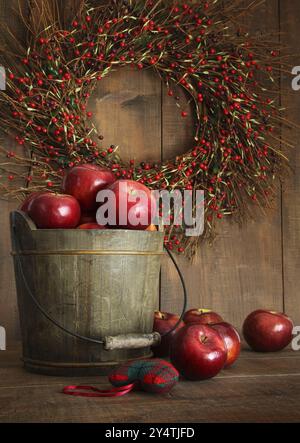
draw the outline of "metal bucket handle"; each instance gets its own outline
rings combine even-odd
[[[18,251],[14,254],[18,263],[21,276],[23,280],[27,292],[39,312],[53,324],[61,330],[71,336],[84,341],[103,345],[105,350],[128,349],[137,349],[157,345],[161,342],[161,338],[170,334],[178,327],[182,320],[187,306],[187,290],[183,276],[175,259],[170,251],[166,247],[165,249],[173,263],[179,276],[183,288],[184,302],[182,312],[178,321],[171,329],[162,335],[157,332],[155,332],[148,334],[127,334],[115,336],[108,336],[101,339],[97,339],[81,335],[66,328],[49,315],[41,305],[34,295],[30,288],[23,270],[20,252],[18,247]],[[16,231],[16,227],[14,225],[12,230]],[[18,239],[17,235],[15,235],[15,239]]]

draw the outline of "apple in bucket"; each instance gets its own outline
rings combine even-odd
[[[79,225],[80,225],[88,223],[96,223],[96,212],[88,213],[83,213],[82,211]]]
[[[35,197],[31,203],[29,209],[28,214],[38,228],[45,229],[71,229],[77,227],[81,216],[81,212],[79,204],[75,198],[69,195],[52,193],[48,192]]]
[[[108,222],[111,227],[115,227],[136,230],[146,230],[151,225],[152,219],[157,207],[155,198],[152,195],[150,190],[144,185],[136,181],[123,179],[125,180],[118,180],[108,187],[108,190],[112,191],[114,195],[114,198],[109,198],[108,201],[101,206],[97,213],[97,222],[100,213],[104,214],[107,209],[109,214],[113,215],[112,221]],[[101,223],[105,220],[100,217]]]
[[[113,183],[116,179],[113,173],[108,169],[102,168],[93,164],[85,164],[76,166],[69,170],[67,172],[63,179],[62,186],[62,191],[66,194],[71,195],[76,198],[80,205],[83,212],[90,212],[97,209],[98,205],[96,201],[96,196],[100,190],[106,188]]]
[[[41,195],[46,194],[47,194],[47,191],[39,191],[37,192],[31,193],[21,204],[19,207],[20,210],[28,214],[29,211],[32,203],[35,199]]]
[[[74,167],[67,172],[63,179],[62,188],[66,194],[56,194],[49,191],[33,193],[21,204],[20,209],[28,213],[39,228],[71,228],[78,227],[85,229],[119,228],[140,230],[157,231],[156,226],[152,222],[157,210],[157,203],[150,190],[141,183],[131,180],[120,180],[116,181],[114,176],[110,171],[91,164],[87,164]],[[62,204],[67,202],[74,208],[64,209],[58,207],[59,199]],[[78,221],[78,205],[80,214]]]
[[[157,227],[155,225],[151,224],[151,226],[150,224],[146,230],[147,231],[156,232],[157,231]]]
[[[86,223],[81,225],[76,229],[87,230],[101,230],[106,229],[106,227],[98,224],[96,223]]]

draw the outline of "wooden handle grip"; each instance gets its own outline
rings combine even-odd
[[[132,334],[113,336],[109,336],[105,337],[104,342],[104,349],[108,351],[120,349],[135,349],[144,348],[157,345],[160,343],[161,339],[160,334],[156,332],[149,334]]]

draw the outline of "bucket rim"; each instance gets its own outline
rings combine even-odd
[[[145,229],[124,229],[120,228],[100,229],[78,229],[78,227],[72,228],[58,228],[54,229],[46,228],[38,228],[35,224],[33,220],[24,212],[20,210],[15,210],[10,213],[11,220],[15,215],[21,216],[26,223],[29,230],[33,232],[43,232],[47,233],[52,232],[61,232],[65,233],[69,232],[88,233],[88,235],[107,235],[117,233],[120,235],[130,235],[131,233],[137,235],[159,236],[163,236],[165,231],[160,227],[155,231],[148,231]]]

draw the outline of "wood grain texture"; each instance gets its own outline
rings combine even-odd
[[[293,316],[296,323],[300,323],[300,307],[297,283],[297,272],[300,264],[299,247],[300,241],[299,218],[299,176],[300,160],[297,147],[293,153],[292,162],[295,173],[287,183],[282,202],[282,225],[281,227],[280,199],[277,208],[270,213],[268,218],[261,217],[241,229],[229,222],[221,222],[219,237],[213,246],[201,245],[198,257],[192,265],[182,257],[178,262],[184,273],[188,287],[190,300],[189,306],[212,307],[239,327],[248,312],[258,307],[266,307],[274,309],[284,309]],[[114,73],[100,82],[90,101],[90,109],[95,113],[94,122],[104,135],[103,146],[108,148],[110,144],[120,145],[120,152],[123,157],[149,160],[171,157],[186,150],[193,142],[190,132],[193,125],[191,114],[182,92],[178,92],[183,108],[187,107],[189,118],[182,119],[180,111],[174,104],[174,99],[169,96],[156,75],[149,70],[140,73],[128,68]],[[10,211],[16,207],[16,203],[0,202],[0,210],[2,225],[0,236],[0,324],[6,327],[9,341],[19,337],[18,317],[12,263],[9,253],[10,249],[8,215]],[[266,0],[266,4],[258,9],[250,21],[251,30],[278,31],[280,17],[283,42],[288,44],[295,53],[295,65],[299,65],[298,44],[300,10],[298,0]],[[182,305],[180,287],[171,263],[165,260],[162,272],[162,308],[169,311],[180,311]],[[24,30],[12,11],[18,1],[0,0],[0,14],[24,39]],[[282,103],[290,108],[290,117],[299,122],[299,92],[282,98]],[[57,3],[64,12],[64,22],[70,20],[74,15],[80,1],[67,2],[61,0]],[[290,88],[289,79],[287,75],[282,81]],[[292,134],[294,141],[299,138],[299,131]],[[27,12],[28,1],[22,0],[22,4]]]
[[[125,423],[178,423],[187,422],[191,423],[214,422],[299,422],[300,418],[299,404],[300,398],[300,382],[299,357],[297,353],[288,351],[277,354],[266,355],[256,358],[256,354],[244,351],[235,366],[231,369],[222,371],[220,375],[214,379],[200,382],[181,381],[169,394],[161,396],[138,392],[132,392],[127,396],[119,398],[103,398],[99,401],[95,399],[70,397],[61,393],[63,387],[70,384],[71,379],[28,374],[22,369],[19,359],[19,351],[8,351],[6,356],[0,352],[0,423],[17,422],[53,422],[76,423],[88,422]],[[76,383],[94,385],[102,389],[109,386],[106,377],[76,378]]]
[[[280,198],[274,211],[268,211],[267,218],[253,207],[254,221],[249,222],[241,228],[229,221],[221,221],[219,227],[219,234],[213,246],[206,244],[200,245],[199,252],[192,265],[184,258],[179,259],[180,266],[184,273],[188,288],[189,296],[189,307],[211,308],[218,311],[224,318],[240,327],[245,316],[254,309],[262,307],[283,310],[281,223]],[[176,115],[176,108],[170,99],[165,98],[163,102],[163,152],[164,158],[181,152],[187,141],[187,123],[182,124],[182,119]],[[246,25],[254,32],[277,32],[279,29],[277,0],[267,0],[266,4],[260,6],[254,16],[247,20]],[[164,263],[163,268],[162,290],[164,303],[162,307],[168,311],[180,311],[181,301],[178,295],[178,281],[175,271],[169,263]],[[191,132],[193,123],[189,117],[188,127]]]
[[[61,20],[63,26],[68,26],[76,17],[82,5],[83,1],[81,0],[57,0],[57,3]],[[101,3],[100,1],[97,3]]]
[[[107,77],[100,81],[91,99],[89,107],[94,113],[94,120],[99,132],[104,136],[103,146],[108,147],[111,145],[116,145],[120,146],[120,153],[123,158],[128,160],[133,159],[137,161],[156,161],[161,159],[161,83],[159,77],[151,70],[146,70],[142,72],[132,68],[123,68],[114,72]]]
[[[14,201],[10,202],[0,200],[0,220],[1,224],[0,243],[0,325],[6,328],[7,336],[7,341],[13,341],[20,337],[18,313],[16,297],[14,273],[12,260],[10,256],[10,252],[11,248],[10,244],[9,225],[9,213],[18,207],[18,202]],[[16,36],[21,42],[25,40],[25,31],[22,22],[17,13],[19,6],[24,14],[28,13],[26,0],[13,0],[9,1],[5,0],[0,0],[0,21],[6,24],[7,28],[13,30]],[[7,147],[21,153],[21,149],[15,146],[15,142],[10,140],[5,140],[4,143]],[[7,45],[5,32],[0,32],[0,44],[6,47]],[[18,44],[13,48],[9,48],[10,51],[18,50]]]
[[[288,129],[283,131],[283,138],[290,140],[294,146],[294,150],[290,153],[293,172],[286,183],[284,188],[282,209],[283,221],[283,259],[284,295],[284,300],[286,312],[291,315],[297,325],[300,325],[300,297],[299,290],[300,246],[300,171],[300,151],[299,147],[300,131],[299,127],[291,132]],[[291,62],[293,66],[300,66],[299,34],[300,4],[298,0],[285,0],[281,5],[281,20],[282,38],[283,44],[289,48],[289,52],[293,55]],[[282,77],[282,86],[286,92],[282,94],[282,104],[288,111],[288,119],[300,126],[300,92],[293,91],[291,87],[291,77],[288,73]]]

